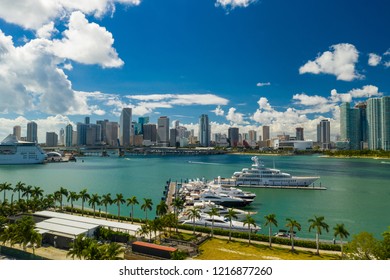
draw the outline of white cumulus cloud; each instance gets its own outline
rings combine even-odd
[[[224,116],[224,111],[219,104],[215,109],[210,112],[214,112],[216,116]]]
[[[228,112],[226,116],[226,119],[231,122],[229,123],[232,125],[248,124],[249,122],[244,120],[244,114],[237,112],[236,113],[236,109],[237,108],[231,107]]]
[[[139,0],[63,0],[19,0],[15,1],[11,0],[2,0],[0,3],[0,18],[3,18],[7,22],[16,24],[26,29],[38,30],[44,25],[56,20],[64,17],[75,11],[80,11],[85,14],[92,15],[96,17],[100,17],[107,13],[115,10],[115,4],[118,3],[126,5],[138,5],[142,2]]]
[[[98,64],[104,67],[121,67],[124,63],[118,56],[116,50],[112,47],[114,40],[111,33],[104,28],[95,23],[89,23],[84,14],[78,11],[72,13],[69,20],[69,28],[63,32],[63,38],[60,40],[53,40],[52,51],[56,56],[73,60],[85,64]]]
[[[300,67],[299,72],[301,74],[310,73],[315,74],[319,74],[321,73],[335,75],[338,80],[350,81],[364,77],[356,71],[355,66],[358,60],[359,54],[357,50],[354,45],[346,43],[330,46],[330,51],[327,51],[318,56],[314,61],[308,61],[307,63]]]
[[[369,55],[368,64],[371,66],[376,66],[380,64],[382,57],[374,53],[370,53]]]

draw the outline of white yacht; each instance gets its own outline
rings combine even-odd
[[[225,194],[234,197],[242,198],[243,199],[252,200],[256,198],[256,194],[251,192],[245,191],[242,190],[234,187],[229,187],[223,186],[220,184],[209,184],[210,188],[214,193],[219,194]]]
[[[228,179],[214,179],[215,184],[219,181],[223,185],[243,186],[254,187],[307,187],[320,178],[318,176],[298,177],[282,172],[278,169],[265,167],[262,161],[260,161],[258,157],[254,156],[252,159],[253,163],[251,168],[245,168],[238,172],[234,172],[232,178]]]
[[[220,228],[228,230],[230,229],[230,222],[231,224],[231,229],[235,231],[244,231],[248,232],[248,224],[243,225],[245,224],[242,222],[233,220],[229,221],[226,217],[222,216],[210,216],[206,214],[201,214],[201,217],[195,220],[195,226],[200,226],[209,227]],[[251,232],[255,233],[262,228],[258,227],[260,226],[256,226],[250,225]],[[193,219],[187,219],[189,220],[185,220],[181,223],[184,224],[193,225],[194,223]]]
[[[202,214],[203,213],[208,215],[208,213],[213,209],[211,208],[216,208],[218,211],[219,215],[223,216],[227,214],[229,210],[229,208],[218,205],[213,202],[207,201],[202,201],[198,202],[195,202],[193,206],[199,208]],[[253,215],[257,213],[255,212],[251,212],[240,209],[234,208],[232,208],[235,213],[236,213],[237,219],[237,220],[241,221],[245,219],[247,215]]]
[[[15,135],[9,134],[0,144],[0,165],[5,165],[28,164],[35,164],[42,163],[46,160],[46,155],[40,147],[35,143],[31,142],[19,141]]]
[[[200,193],[193,201],[194,203],[200,201],[213,202],[216,204],[221,205],[227,207],[243,207],[249,205],[253,200],[238,198],[239,197],[234,197],[221,193],[222,194],[217,194],[211,191],[207,191]]]

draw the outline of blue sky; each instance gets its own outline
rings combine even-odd
[[[270,125],[273,136],[280,133],[292,134],[297,126],[304,127],[306,138],[315,138],[316,124],[323,118],[330,118],[332,136],[339,134],[338,108],[341,102],[349,101],[353,104],[369,97],[389,95],[390,51],[389,21],[390,3],[380,0],[334,1],[242,0],[58,0],[17,1],[1,0],[0,8],[0,138],[4,138],[16,124],[21,125],[24,135],[27,121],[34,120],[38,122],[41,142],[45,131],[57,131],[69,122],[74,124],[90,114],[92,121],[103,119],[118,121],[120,109],[132,106],[134,117],[149,116],[154,123],[159,116],[165,115],[195,129],[200,114],[209,114],[213,132],[225,132],[230,125],[239,126],[241,131],[258,128],[263,125]]]

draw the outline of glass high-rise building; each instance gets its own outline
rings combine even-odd
[[[206,147],[210,146],[211,130],[210,128],[209,119],[207,114],[203,114],[200,116],[199,123],[199,138],[200,146]]]
[[[228,138],[232,147],[236,147],[238,145],[239,141],[239,128],[235,127],[230,127],[228,130]]]
[[[139,129],[138,134],[144,134],[143,128],[143,124],[144,125],[149,123],[149,117],[139,117],[138,119]]]
[[[300,127],[297,127],[296,130],[296,140],[298,140],[303,141],[304,139],[304,128]]]
[[[143,127],[143,138],[144,140],[148,140],[152,143],[155,143],[157,139],[157,128],[155,124],[144,124]]]
[[[359,150],[363,148],[363,144],[367,141],[367,128],[366,107],[366,103],[359,103],[353,108],[350,107],[350,102],[345,102],[340,107],[340,137],[342,141],[347,141],[349,144],[349,149],[354,150]]]
[[[323,120],[321,120],[317,127],[317,137],[318,141],[321,145],[321,148],[324,149],[330,149],[330,124],[329,120],[325,119]]]
[[[68,124],[65,129],[65,146],[67,147],[71,147],[73,143],[73,128],[71,124]]]
[[[377,98],[372,98],[368,99],[367,104],[367,110],[368,142],[368,146],[370,150],[377,150],[382,149],[388,151],[390,150],[390,98],[388,95],[387,97]]]
[[[163,116],[158,118],[157,129],[157,142],[162,145],[164,146],[168,146],[169,144],[169,119],[167,116]]]
[[[132,114],[132,109],[130,108],[123,108],[121,113],[120,120],[120,130],[119,134],[120,144],[123,146],[129,146],[130,144],[131,134]]]

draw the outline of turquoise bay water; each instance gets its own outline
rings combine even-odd
[[[314,232],[308,232],[308,219],[318,216],[323,216],[330,227],[330,233],[325,233],[320,237],[331,239],[333,234],[333,226],[337,223],[344,223],[351,235],[364,231],[372,232],[378,239],[390,224],[390,167],[389,160],[322,158],[315,156],[299,156],[273,157],[267,156],[262,158],[268,168],[273,166],[294,175],[319,175],[321,184],[329,188],[324,191],[267,189],[247,189],[257,194],[257,198],[247,209],[258,212],[254,217],[258,224],[264,224],[264,215],[275,212],[279,224],[278,228],[284,228],[286,218],[293,218],[302,224],[302,230],[297,236],[314,238]],[[142,156],[122,158],[114,157],[103,158],[99,157],[87,157],[76,162],[39,165],[17,166],[0,166],[0,182],[10,182],[14,185],[20,180],[28,185],[39,186],[44,189],[45,194],[52,193],[62,187],[76,192],[86,188],[90,194],[97,193],[101,195],[109,192],[113,198],[116,193],[122,193],[125,198],[135,195],[142,205],[143,198],[152,198],[154,204],[153,213],[162,196],[165,184],[168,179],[177,180],[189,178],[205,178],[210,180],[217,176],[228,177],[234,172],[251,165],[250,155],[217,155],[215,156]],[[138,204],[135,208],[135,216],[144,217],[144,213]],[[121,215],[129,214],[130,207],[123,205],[121,209]],[[116,213],[118,208],[114,205],[109,208],[110,213]],[[265,227],[261,232],[268,234]],[[10,198],[11,192],[7,192],[7,197]],[[17,199],[16,192],[13,199]]]

